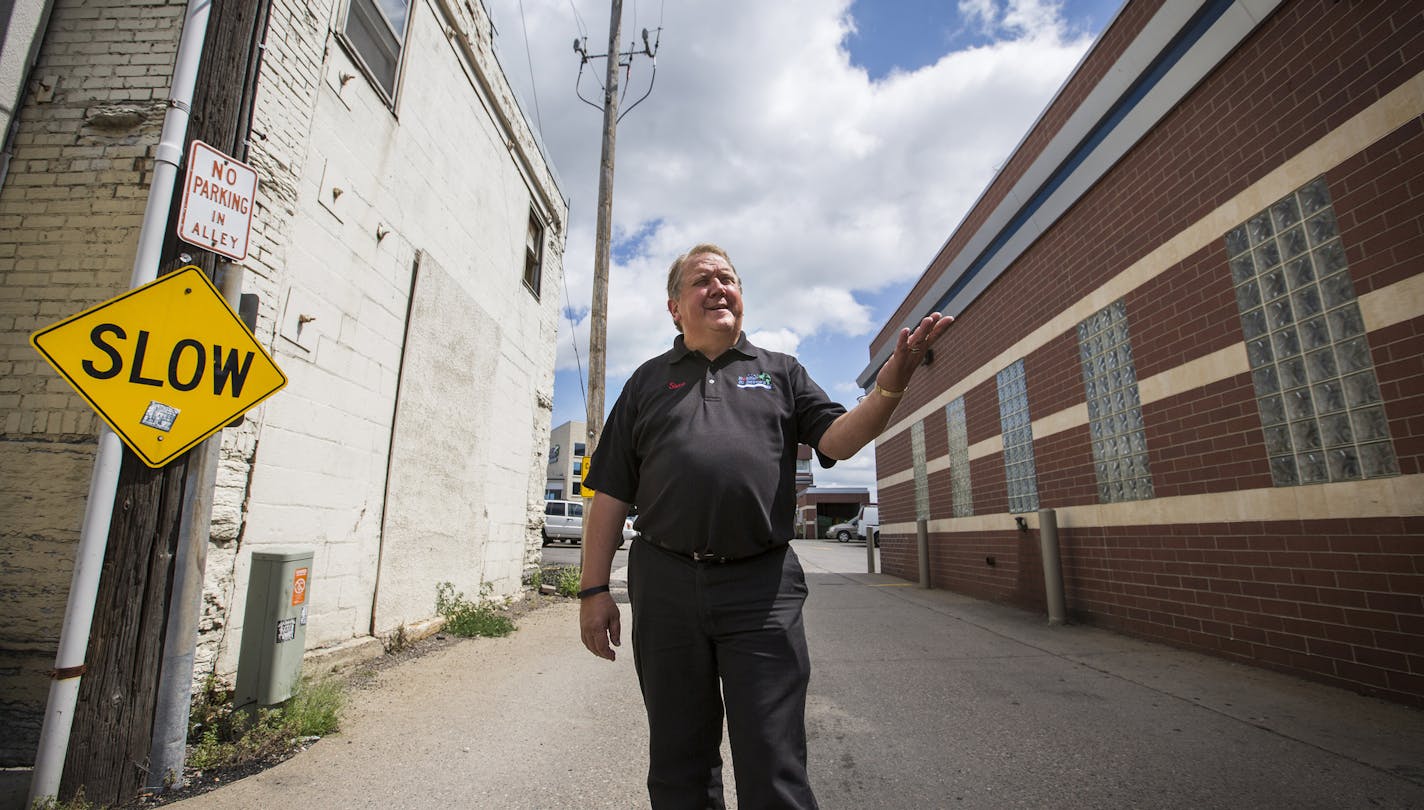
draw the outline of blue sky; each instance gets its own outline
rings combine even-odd
[[[849,10],[856,22],[856,32],[847,39],[846,45],[853,63],[866,69],[872,78],[882,78],[894,70],[913,71],[932,64],[951,51],[992,46],[996,39],[995,33],[972,14],[962,13],[958,4],[949,0],[856,0]],[[1067,26],[1095,34],[1102,30],[1121,5],[1121,0],[1079,0],[1063,4],[1062,16]],[[966,4],[970,8],[983,4]]]
[[[640,362],[665,350],[675,333],[666,315],[664,281],[668,261],[697,241],[715,241],[729,250],[744,280],[748,336],[761,346],[795,354],[827,392],[850,405],[860,392],[853,380],[867,364],[870,341],[1121,4],[1114,0],[896,0],[712,0],[624,1],[624,40],[630,48],[641,28],[662,28],[654,93],[619,124],[609,311],[606,408],[611,408],[627,376]],[[606,49],[607,4],[589,0],[486,0],[495,23],[500,60],[554,162],[570,204],[563,289],[549,291],[567,306],[560,333],[553,425],[583,418],[596,201],[601,116],[573,93],[579,62],[569,46],[575,36],[587,36],[591,53]],[[819,484],[874,487],[873,449],[816,475]],[[630,98],[641,95],[652,64],[635,62]],[[602,67],[584,71],[584,96],[598,92],[590,77]]]

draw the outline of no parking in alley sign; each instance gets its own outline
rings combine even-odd
[[[240,262],[247,257],[257,182],[257,172],[252,167],[226,155],[199,140],[193,140],[190,150],[177,231],[177,236],[184,241]]]

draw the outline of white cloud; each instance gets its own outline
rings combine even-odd
[[[852,458],[840,461],[828,469],[821,468],[818,462],[813,462],[815,485],[825,487],[862,487],[870,490],[873,500],[877,495],[877,488],[875,478],[875,464],[873,447],[864,449]]]
[[[614,217],[618,234],[646,233],[637,256],[611,270],[607,346],[611,405],[614,380],[667,348],[674,332],[665,308],[665,272],[671,259],[697,241],[716,241],[728,250],[745,281],[747,331],[770,346],[793,351],[808,339],[854,339],[835,380],[852,379],[866,360],[865,344],[889,313],[871,311],[868,294],[909,289],[1091,42],[1067,27],[1057,3],[1038,0],[960,2],[961,18],[981,31],[975,45],[913,72],[896,71],[876,82],[852,63],[844,44],[853,29],[848,0],[729,1],[724,2],[643,4],[635,21],[633,4],[626,4],[622,39],[626,49],[665,14],[654,91],[618,127]],[[575,369],[571,332],[587,370],[587,307],[591,295],[601,116],[573,93],[579,63],[569,44],[580,31],[572,7],[578,8],[591,53],[603,53],[607,43],[608,6],[591,0],[522,0],[498,0],[486,0],[496,25],[502,66],[526,102],[530,119],[542,121],[542,134],[572,203],[565,263],[569,299],[582,318],[575,328],[561,323],[559,369]],[[872,450],[861,461],[843,462],[830,472],[835,480],[873,481]],[[586,64],[581,84],[584,98],[599,99],[604,62]],[[652,62],[635,58],[625,106],[646,88]],[[539,101],[536,119],[529,77],[531,61]]]
[[[755,345],[762,348],[795,356],[798,352],[800,338],[794,331],[785,328],[767,331],[750,331],[747,338]]]

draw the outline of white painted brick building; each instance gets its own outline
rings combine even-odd
[[[487,583],[496,595],[513,594],[538,556],[566,204],[493,55],[490,23],[479,3],[413,0],[388,65],[370,32],[371,0],[273,1],[246,160],[259,171],[257,205],[243,287],[261,297],[257,334],[291,382],[224,436],[208,559],[198,671],[230,676],[236,666],[251,551],[298,546],[313,548],[307,650],[377,645],[380,635],[433,616],[436,584],[447,580],[472,597]],[[24,763],[32,756],[64,606],[92,461],[97,418],[26,343],[31,332],[120,292],[128,282],[184,8],[178,1],[55,0],[34,68],[27,74],[0,196],[0,648],[0,725],[13,730],[0,747],[0,764]]]

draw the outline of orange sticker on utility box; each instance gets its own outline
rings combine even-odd
[[[306,567],[295,569],[292,591],[292,596],[291,605],[296,606],[304,604],[306,596],[308,575],[309,569]]]

